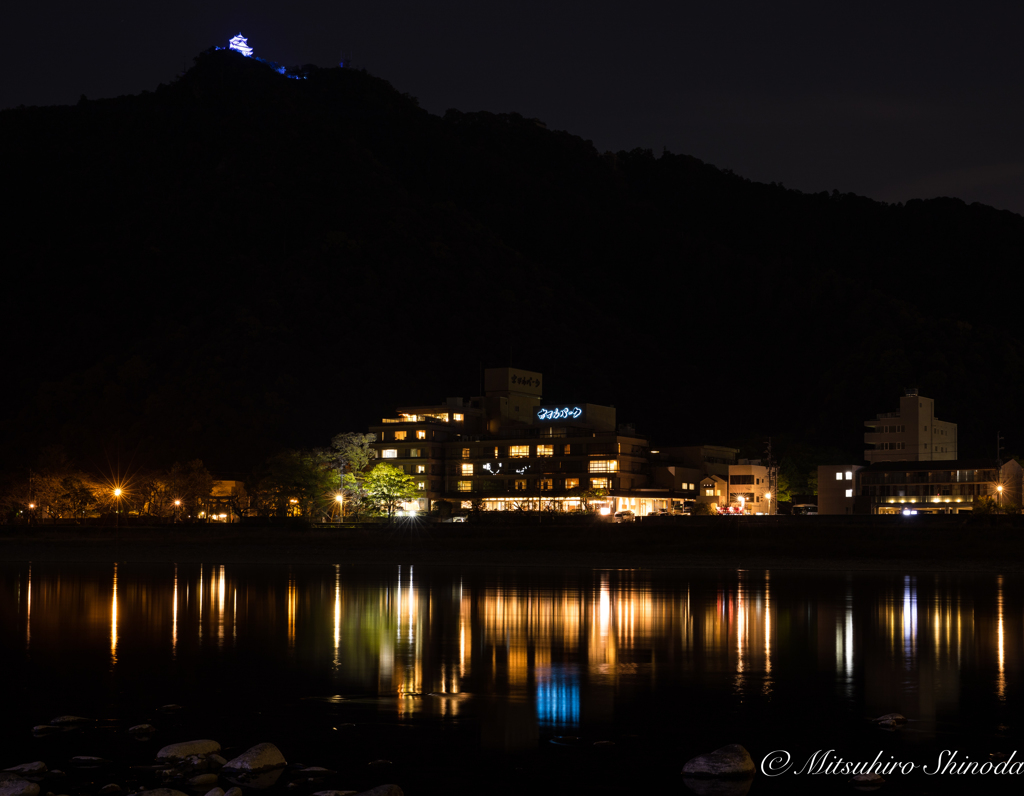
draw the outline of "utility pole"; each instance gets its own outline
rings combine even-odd
[[[1002,453],[1004,449],[1001,443],[1006,439],[1000,435],[1002,433],[997,431],[997,454],[996,459],[997,463],[1001,463],[1001,459]]]
[[[769,514],[772,514],[772,500],[777,507],[778,503],[778,467],[774,460],[771,439],[769,436],[767,446],[766,455],[770,498],[769,499]]]

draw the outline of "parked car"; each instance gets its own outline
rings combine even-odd
[[[635,518],[635,513],[629,510],[615,512],[613,520],[616,523],[634,522]]]
[[[662,508],[660,509],[655,509],[649,512],[648,511],[648,516],[670,516],[672,512],[667,509]]]
[[[718,514],[723,515],[741,515],[746,512],[738,506],[722,505],[718,507]]]
[[[818,513],[816,504],[795,504],[792,508],[791,515],[817,516]]]

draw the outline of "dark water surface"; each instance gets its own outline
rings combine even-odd
[[[302,794],[329,787],[359,789],[397,781],[410,793],[625,793],[665,787],[686,794],[679,772],[686,759],[731,742],[746,745],[757,764],[773,750],[787,750],[798,770],[815,750],[831,750],[848,761],[914,762],[918,771],[887,776],[886,793],[997,792],[1020,789],[1024,775],[927,775],[947,749],[961,762],[1000,760],[1016,751],[1021,738],[1024,580],[987,575],[768,571],[590,570],[312,566],[25,564],[1,568],[0,635],[5,673],[0,768],[38,759],[63,769],[72,755],[99,755],[116,761],[110,769],[44,785],[43,792],[89,794],[110,781],[133,788],[157,784],[129,765],[150,763],[159,746],[193,738],[215,738],[232,754],[262,740],[277,743],[289,761],[338,769],[326,784],[286,789],[287,775],[274,792]],[[849,792],[848,776],[756,775],[749,793]],[[35,739],[30,728],[65,712],[103,720],[74,732]],[[880,729],[865,718],[898,711],[911,720],[896,732]],[[132,741],[125,729],[148,720],[161,730],[150,742]],[[177,714],[159,712],[167,702],[184,706]],[[574,736],[578,741],[550,744],[556,736]]]

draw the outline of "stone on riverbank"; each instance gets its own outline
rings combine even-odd
[[[700,755],[688,761],[682,769],[682,774],[691,777],[744,777],[753,775],[755,768],[753,761],[745,748],[737,744],[730,744],[705,755]]]
[[[0,796],[38,796],[40,789],[38,784],[16,777],[15,778],[7,779],[0,781]]]
[[[903,723],[907,722],[907,718],[898,713],[889,713],[870,720],[876,723],[890,722],[897,723]]]
[[[205,796],[225,796],[225,793],[223,789],[219,787],[215,787],[206,793]]]
[[[29,776],[36,776],[45,774],[47,771],[47,767],[45,763],[41,761],[34,761],[36,762],[22,764],[4,769],[5,772],[11,772],[22,775]]]
[[[397,784],[387,784],[378,786],[370,790],[359,793],[358,796],[405,796],[402,790]]]
[[[219,775],[211,773],[207,773],[205,774],[201,774],[191,777],[188,781],[190,786],[195,787],[216,784]]]
[[[118,794],[122,792],[122,788],[118,784],[114,783],[110,783],[101,788],[99,792],[101,794]]]
[[[168,745],[159,750],[156,757],[157,761],[165,761],[184,760],[190,756],[197,755],[203,756],[219,752],[221,748],[220,744],[216,741],[205,739],[177,743]]]
[[[287,762],[281,752],[274,744],[265,742],[256,745],[240,755],[224,764],[224,770],[226,774],[257,774],[285,767]]]
[[[70,715],[61,715],[51,720],[50,725],[71,725],[88,723],[94,720],[85,717]]]
[[[684,777],[683,782],[696,796],[747,796],[753,783],[753,777],[746,777],[742,779],[728,778],[698,778]]]
[[[178,790],[169,788],[154,788],[156,789],[144,790],[129,795],[131,796],[188,796],[188,795]]]
[[[243,796],[243,793],[241,789],[237,787],[230,787],[224,794],[224,796]]]
[[[150,735],[156,732],[156,727],[150,724],[141,724],[133,726],[128,729],[128,733],[134,736]]]
[[[324,790],[313,793],[312,796],[355,796],[358,792],[350,790]]]

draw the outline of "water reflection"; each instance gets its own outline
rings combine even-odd
[[[41,660],[73,650],[95,650],[117,674],[160,664],[161,656],[188,666],[224,664],[255,654],[281,668],[283,684],[308,692],[390,695],[399,714],[461,718],[472,701],[499,697],[517,705],[515,720],[558,729],[606,719],[636,698],[657,703],[665,689],[684,686],[710,689],[737,703],[768,701],[783,684],[803,681],[810,666],[827,675],[829,697],[877,714],[894,710],[925,720],[960,711],[966,679],[978,672],[993,703],[1009,701],[1024,639],[1016,581],[994,576],[968,582],[942,574],[807,579],[760,570],[688,575],[622,570],[556,574],[505,571],[448,576],[399,566],[376,576],[334,565],[322,568],[260,569],[226,565],[179,565],[150,569],[128,565],[78,570],[26,564],[0,595],[18,646]]]

